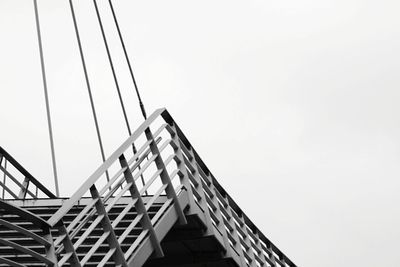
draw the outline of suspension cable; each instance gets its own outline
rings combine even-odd
[[[33,0],[34,5],[35,17],[36,26],[40,57],[42,77],[43,83],[46,108],[47,119],[49,135],[51,151],[52,164],[55,184],[56,194],[59,198],[59,186],[58,181],[56,161],[55,154],[54,142],[52,126],[49,101],[48,93],[46,76],[46,72],[44,60],[44,54],[42,44],[39,16],[37,0]]]
[[[104,43],[106,49],[109,62],[113,76],[114,81],[118,94],[120,103],[127,128],[129,136],[131,136],[131,130],[128,119],[125,107],[119,85],[114,66],[110,51],[104,29],[101,17],[99,11],[98,7],[97,2],[98,1],[94,0],[93,1],[95,8],[98,21],[101,31]]]
[[[101,155],[103,162],[105,161],[105,155],[101,136],[95,107],[91,90],[91,87],[87,70],[85,58],[83,52],[80,36],[76,18],[73,4],[72,0],[69,0],[70,7],[76,36],[80,54],[81,61],[84,72],[85,79],[89,97],[91,106],[92,113],[95,125],[98,140],[100,149]],[[109,181],[109,175],[107,170],[106,173],[107,181]]]
[[[126,111],[120,90],[117,78],[115,71],[113,62],[108,44],[103,25],[97,3],[97,0],[93,0],[96,12],[104,43],[106,49],[109,62],[112,72],[114,80],[118,94],[121,106],[126,124],[128,131],[130,137],[131,135],[131,131]],[[140,95],[138,94],[139,100],[139,102],[141,106],[142,113],[145,119],[146,119],[146,113],[145,113],[143,104],[140,99]],[[133,154],[137,154],[137,150],[134,143],[132,143],[132,146]],[[143,175],[144,174],[141,174],[141,181],[144,187],[145,183]],[[132,77],[134,79],[134,78],[131,66],[130,68],[129,58],[128,60],[129,66]],[[126,58],[127,56],[126,49],[124,47],[124,51]],[[118,26],[118,32],[121,39],[122,37],[120,33],[119,28]],[[115,21],[116,21],[116,19],[114,11],[113,12],[113,16]],[[148,195],[147,189],[144,194]],[[135,89],[136,88],[136,84],[135,79],[134,81],[135,85]],[[140,164],[139,164],[138,168],[141,169]],[[138,89],[137,92],[138,93]]]
[[[126,47],[122,35],[117,18],[112,2],[112,0],[109,0],[109,5],[112,12],[113,17],[118,33],[121,45],[123,49],[125,57],[130,73],[134,86],[139,103],[142,114],[146,121],[147,117],[144,105],[140,95],[138,87],[135,79],[130,61]]]

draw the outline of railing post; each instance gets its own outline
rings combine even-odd
[[[132,199],[137,201],[134,206],[138,214],[142,214],[141,222],[143,229],[147,229],[150,234],[150,239],[153,247],[155,251],[157,257],[163,257],[164,255],[159,241],[156,233],[150,219],[142,198],[138,189],[135,182],[129,166],[123,153],[119,158],[120,164],[122,168],[127,168],[124,172],[124,176],[128,185],[130,183],[132,184],[129,189]]]
[[[28,177],[25,177],[23,182],[22,185],[19,195],[18,194],[19,199],[25,199],[27,191],[29,184],[30,181]]]
[[[232,229],[230,232],[232,235],[234,240],[234,244],[233,245],[235,249],[236,252],[238,253],[242,266],[247,266],[246,262],[245,261],[243,250],[241,246],[241,242],[237,231],[237,227],[233,217],[232,210],[230,206],[229,199],[226,195],[222,195],[222,196],[224,199],[226,204],[225,208],[229,217],[228,221]]]
[[[267,243],[266,244],[266,248],[270,254],[270,259],[274,267],[276,267],[277,266],[275,256],[273,252],[272,244],[269,242]]]
[[[98,191],[95,185],[90,186],[90,192],[93,199],[98,199],[95,205],[98,215],[104,217],[101,221],[104,233],[109,232],[109,233],[106,239],[109,245],[110,249],[115,249],[115,252],[113,254],[113,258],[116,265],[119,266],[127,267],[127,263],[115,233],[103,203]]]
[[[192,187],[189,180],[188,173],[188,172],[185,166],[184,158],[181,147],[179,138],[176,129],[175,125],[172,121],[169,128],[167,125],[167,130],[169,130],[174,145],[173,146],[176,157],[174,157],[176,163],[182,175],[182,177],[180,174],[180,181],[185,187],[188,193],[189,201],[189,209],[188,213],[190,214],[194,212],[194,209],[196,205],[194,198],[193,192],[192,191]]]
[[[204,186],[208,187],[209,191],[211,191],[212,195],[210,195],[210,200],[213,204],[216,209],[212,211],[217,219],[216,226],[219,232],[222,236],[225,248],[225,252],[227,256],[230,256],[232,251],[229,242],[227,230],[225,226],[220,208],[220,205],[217,198],[218,193],[212,182],[212,179],[209,174],[204,173],[204,172],[197,163],[193,149],[194,148],[190,148],[191,158],[192,156],[192,162],[196,170],[201,188],[204,195],[205,204],[205,208],[209,213],[210,223],[211,229],[213,229],[215,235],[214,225],[212,224],[210,211],[207,202]],[[205,176],[208,181],[203,181],[201,175]]]
[[[199,193],[200,197],[198,201],[201,208],[203,209],[205,216],[207,226],[206,235],[214,235],[214,227],[212,223],[210,212],[208,207],[206,198],[205,194],[201,180],[197,164],[192,147],[188,147],[188,152],[190,153],[189,158],[188,157],[189,162],[193,168],[192,174],[197,183],[197,187],[195,184],[195,190]],[[225,238],[223,235],[224,241],[226,245]]]
[[[58,267],[58,263],[53,240],[51,232],[49,228],[48,228],[44,231],[44,238],[51,244],[47,246],[45,246],[46,258],[53,262],[53,266],[56,267]]]
[[[2,199],[6,198],[5,197],[5,193],[6,181],[7,176],[5,172],[4,171],[3,180],[2,195]],[[5,157],[4,162],[4,169],[7,169],[7,160]],[[0,164],[1,166],[1,161]],[[2,157],[3,159],[3,156]]]
[[[246,252],[251,260],[250,265],[252,267],[257,267],[257,265],[255,261],[255,258],[253,250],[251,241],[249,238],[249,236],[243,213],[242,214],[238,214],[240,221],[239,223],[242,231],[244,234],[243,239],[244,243],[248,246],[244,249],[246,249]]]
[[[262,266],[267,266],[267,262],[265,256],[263,252],[263,249],[260,240],[258,228],[257,230],[256,228],[254,233],[253,231],[255,238],[255,244],[258,250],[258,256],[262,261]]]
[[[68,254],[70,253],[71,255],[68,260],[71,266],[74,267],[81,267],[81,265],[75,249],[69,235],[65,226],[62,220],[61,220],[57,226],[58,230],[60,236],[64,236],[64,238],[62,240],[65,252]]]
[[[175,190],[173,186],[167,170],[162,158],[156,142],[152,133],[151,132],[150,127],[146,128],[145,133],[147,140],[151,141],[150,145],[150,149],[153,155],[158,155],[155,159],[155,163],[157,167],[158,170],[162,170],[160,177],[163,184],[167,186],[165,190],[168,199],[173,199],[175,209],[176,209],[178,216],[180,225],[181,224],[187,224],[187,223],[182,207],[181,207],[176,194]]]

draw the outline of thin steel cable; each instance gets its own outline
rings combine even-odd
[[[119,85],[117,76],[115,72],[114,63],[111,56],[110,48],[109,48],[106,35],[104,31],[103,22],[101,18],[98,5],[96,0],[92,0],[96,11],[97,20],[98,20],[105,48],[106,48],[108,60],[110,65],[111,71],[113,75],[115,86],[117,90],[119,101],[120,102],[125,121],[126,127],[128,131],[129,136],[133,135],[132,134],[131,128],[129,124],[128,117],[126,113],[126,111],[124,103]],[[134,142],[132,145],[133,154],[136,154],[137,150]],[[145,184],[143,175],[140,175],[143,186]],[[140,164],[138,167],[140,171]],[[147,190],[146,193],[147,195]]]
[[[104,29],[101,17],[99,11],[98,7],[97,2],[98,1],[94,0],[93,1],[95,8],[98,21],[101,31],[104,43],[106,49],[109,62],[113,76],[114,81],[117,91],[119,98],[120,103],[123,113],[129,136],[131,136],[131,130],[126,111],[119,85],[114,66],[110,51]]]
[[[131,135],[131,131],[126,111],[120,90],[118,80],[116,75],[114,66],[110,51],[105,33],[102,21],[96,0],[93,0],[96,12],[104,43],[106,49],[109,62],[112,72],[119,98],[125,121],[128,129],[129,136]],[[140,95],[138,95],[140,102],[141,107],[143,116],[144,116],[146,120],[146,114],[144,111],[144,107],[140,99]],[[137,150],[134,143],[132,143],[133,154],[137,154]],[[141,177],[141,181],[144,187],[145,183],[144,178],[142,174]],[[128,61],[132,77],[134,78],[133,74],[132,69],[130,66],[129,59],[128,60]],[[115,14],[115,13],[112,9],[114,20],[116,19]],[[124,47],[124,51],[126,58],[127,56],[126,49]],[[118,26],[118,30],[120,38],[122,37]],[[140,164],[138,167],[139,171],[141,169]],[[136,83],[134,79],[135,86],[136,88]],[[146,189],[145,193],[148,194]]]
[[[51,118],[49,101],[47,84],[46,77],[46,72],[44,60],[44,54],[42,45],[42,41],[40,27],[39,14],[38,9],[37,0],[33,0],[34,5],[35,17],[36,26],[40,57],[42,76],[44,91],[46,107],[47,120],[48,126],[49,135],[51,151],[52,163],[54,177],[56,193],[57,197],[59,197],[59,188],[57,170],[55,153],[54,142]]]
[[[128,54],[125,44],[119,25],[115,11],[112,2],[112,0],[108,0],[109,4],[117,30],[119,36],[120,42],[124,52],[125,57],[130,73],[133,83],[136,93],[139,103],[142,114],[146,121],[147,117],[144,105],[142,100],[140,94],[133,72],[133,71]]]
[[[101,155],[103,162],[105,161],[105,155],[101,136],[98,121],[95,107],[91,90],[91,87],[87,70],[86,63],[81,42],[79,30],[76,17],[72,0],[69,0],[70,7],[76,36],[80,54],[81,61],[84,72],[85,79],[88,93],[90,101],[92,113],[95,125],[97,135],[100,149]],[[107,170],[106,173],[107,181],[109,181],[109,175]]]

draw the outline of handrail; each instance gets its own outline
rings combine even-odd
[[[132,144],[150,125],[156,118],[166,110],[164,107],[155,111],[146,121],[142,123],[138,129],[134,131],[130,137],[98,168],[84,183],[76,192],[72,197],[68,199],[56,213],[50,218],[49,217],[48,223],[53,226],[57,224],[57,222],[61,220],[75,204],[90,188],[104,173],[120,156],[125,150],[129,148]]]
[[[5,149],[0,146],[0,157],[2,156],[18,170],[25,178],[29,180],[30,183],[32,183],[46,195],[50,198],[58,198],[31,174],[8,153]]]
[[[3,245],[15,250],[15,256],[18,257],[20,252],[21,255],[29,255],[47,266],[56,266],[56,258],[53,241],[52,239],[50,225],[44,220],[38,216],[28,211],[7,202],[0,200],[0,209],[2,209],[2,213],[5,213],[9,215],[16,215],[23,219],[26,222],[31,223],[39,229],[41,230],[40,234],[33,232],[30,228],[26,228],[15,223],[7,217],[1,217],[0,221],[0,225],[17,232],[17,233],[34,241],[41,245],[45,251],[45,255],[17,240],[19,239],[9,240],[3,237],[0,238],[0,243]],[[2,258],[0,255],[0,262],[6,263],[12,266],[26,266],[10,259]]]
[[[174,189],[171,182],[177,175],[181,178],[179,187],[183,187],[188,190],[190,210],[204,213],[205,223],[208,230],[219,238],[226,250],[227,257],[233,257],[236,262],[244,266],[250,266],[297,267],[294,263],[263,234],[240,208],[215,178],[169,113],[164,107],[155,111],[83,184],[62,206],[47,222],[51,226],[56,226],[86,193],[90,192],[92,199],[76,217],[63,236],[76,240],[68,247],[59,247],[57,251],[65,249],[65,253],[60,262],[60,266],[74,255],[73,249],[80,246],[100,221],[109,225],[111,230],[126,213],[134,205],[143,227],[140,236],[144,237],[147,230],[157,255],[162,255],[160,244],[154,231],[154,223],[149,219],[147,211],[155,200],[164,192],[177,211],[181,223],[185,222],[183,210],[177,200],[178,189]],[[107,214],[126,192],[134,199],[124,210],[114,223],[110,222]],[[106,171],[116,163],[120,165],[119,169],[111,180],[101,189],[96,189],[96,184]],[[119,260],[124,263],[125,259],[113,230],[109,231],[104,230],[102,239],[110,238],[109,242],[117,245],[114,250]],[[136,140],[145,133],[147,140],[131,159],[126,160],[124,155]],[[143,203],[142,195],[157,177],[161,178],[162,184],[147,203]],[[156,165],[157,171],[147,176],[148,179],[141,189],[136,187],[136,181],[144,172],[151,163]],[[170,135],[163,144],[159,146],[155,139],[161,131]],[[88,220],[84,216],[97,213],[97,217],[82,234],[76,234],[87,226]],[[150,129],[154,122],[160,118],[166,122],[153,134]],[[99,244],[96,244],[80,263],[86,263],[97,249]],[[162,159],[161,153],[168,146],[173,149],[172,155]],[[174,159],[176,163],[176,169],[169,174],[166,167]],[[143,161],[138,158],[147,158],[141,169],[136,172],[137,168]],[[143,154],[147,147],[153,156],[149,157]],[[129,250],[131,252],[140,240],[138,238]],[[101,262],[106,262],[112,254],[108,253]],[[55,243],[65,242],[65,237],[60,237]]]
[[[49,229],[50,225],[45,220],[38,216],[24,209],[18,207],[8,202],[6,202],[2,200],[0,200],[0,207],[10,214],[14,214],[19,216],[34,224],[42,229]]]
[[[185,224],[186,220],[183,207],[178,198],[182,196],[185,187],[181,185],[175,188],[172,182],[178,175],[176,170],[172,171],[167,168],[174,168],[174,165],[168,165],[176,157],[174,141],[170,138],[166,138],[160,145],[158,140],[163,140],[165,135],[169,135],[168,126],[164,123],[160,126],[153,122],[157,119],[163,120],[160,116],[166,109],[159,109],[152,114],[82,185],[61,207],[47,222],[52,226],[59,226],[62,219],[85,195],[90,194],[92,201],[84,205],[67,228],[60,229],[60,237],[54,242],[57,247],[56,253],[64,252],[59,262],[60,267],[68,261],[74,261],[78,265],[85,265],[97,251],[101,244],[106,240],[110,249],[106,255],[102,256],[101,263],[106,263],[112,255],[116,265],[126,266],[127,254],[121,247],[122,238],[117,238],[114,228],[118,225],[119,221],[129,214],[133,207],[138,218],[134,221],[140,221],[141,227],[141,236],[149,237],[156,255],[162,256],[163,252],[155,230],[157,223],[150,219],[151,213],[150,208],[154,206],[158,209],[156,216],[160,217],[163,211],[155,206],[155,201],[166,195],[168,205],[175,209],[177,218],[181,224]],[[103,229],[101,237],[90,249],[83,258],[78,258],[76,252],[96,228],[101,225]],[[110,221],[109,214],[118,204],[122,197],[131,196],[131,201],[120,213],[117,219]],[[142,141],[141,137],[145,138],[139,149],[132,154],[130,153],[132,144],[138,140]],[[116,172],[111,179],[106,182],[100,179],[111,169]],[[144,192],[150,189],[155,192],[145,204],[143,198]],[[125,229],[123,236],[131,234],[134,225]],[[132,252],[139,243],[137,238],[128,250]],[[140,177],[142,181],[142,186],[136,185]],[[156,125],[158,129],[153,132],[151,128]],[[158,176],[161,183],[154,183]],[[129,159],[124,158],[128,153]],[[144,173],[148,179],[144,179]]]
[[[292,266],[296,266],[288,257],[267,238],[254,224],[225,190],[215,178],[210,171],[182,131],[173,119],[166,109],[161,115],[167,123],[175,126],[175,129],[179,138],[188,149],[192,149],[193,155],[197,163],[201,169],[203,171],[212,179],[212,183],[216,190],[217,190],[228,199],[229,205],[236,213],[242,215],[246,225],[253,231],[258,233],[261,240],[267,245],[277,254],[284,258],[285,262]]]

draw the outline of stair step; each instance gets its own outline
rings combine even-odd
[[[42,255],[45,255],[45,250],[43,246],[31,238],[24,235],[15,230],[10,229],[0,224],[0,237],[23,246]],[[43,263],[29,255],[10,247],[0,244],[0,257],[9,259],[28,266],[43,266]],[[104,233],[100,222],[98,225],[76,250],[78,257],[83,260],[87,253]],[[40,236],[43,236],[42,230],[31,223],[18,216],[4,213],[0,209],[0,218],[24,228]],[[121,236],[127,228],[138,215],[135,208],[130,209],[113,229],[117,238]],[[57,212],[60,206],[25,206],[23,208],[41,217],[42,219],[47,220]],[[106,241],[98,247],[85,266],[92,267],[98,266],[102,259],[109,251],[109,247]],[[120,245],[123,252],[126,252],[142,232],[143,230],[139,221],[136,226],[131,230],[124,240],[123,244]],[[85,206],[75,206],[64,216],[63,220],[66,227],[81,213]],[[117,204],[107,213],[111,223],[119,216],[126,206],[126,204]],[[88,228],[98,215],[96,213],[77,234],[72,240],[74,244],[79,238]],[[162,206],[162,203],[155,203],[148,210],[149,217],[153,218]],[[52,229],[51,233],[54,240],[58,237],[58,230]],[[106,264],[107,267],[115,266],[111,257]],[[59,255],[60,260],[63,255],[64,251]],[[7,264],[0,264],[0,267],[7,266]],[[71,266],[68,262],[63,266]]]

